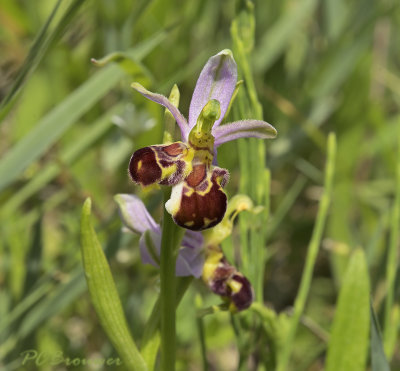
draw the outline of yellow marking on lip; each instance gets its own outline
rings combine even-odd
[[[205,217],[204,216],[203,221],[204,226],[208,226],[209,225],[213,222],[217,220],[217,218],[209,219]]]
[[[228,282],[228,285],[231,289],[233,293],[239,293],[243,285],[239,282],[233,279]]]
[[[207,167],[209,168],[211,165],[213,157],[213,153],[208,149],[199,148],[194,146],[195,147],[191,147],[195,153],[194,158],[194,162],[206,164]]]
[[[197,190],[195,191],[198,195],[203,196],[204,196],[209,193],[213,185],[212,181],[211,180],[212,173],[210,172],[207,173],[207,178],[200,183],[202,184],[205,180],[207,183],[207,188],[203,191]]]
[[[155,190],[159,190],[160,188],[159,184],[157,183],[152,183],[154,184],[145,185],[147,186],[141,185],[142,189],[145,193],[148,193]]]
[[[185,189],[183,195],[186,197],[191,197],[194,192],[195,194],[195,191],[193,187],[188,186],[186,182],[185,183]]]
[[[139,160],[137,164],[137,171],[141,171],[140,170],[142,166],[142,160]]]
[[[193,158],[194,158],[195,150],[193,148],[189,147],[190,148],[185,148],[182,155],[183,159],[188,162],[192,162]]]
[[[194,221],[187,221],[189,222],[185,222],[184,225],[188,227],[190,227],[194,225],[195,224]]]
[[[185,162],[185,167],[183,175],[183,178],[185,178],[193,171],[193,167],[192,163],[194,156],[195,152],[193,148],[188,148],[187,150],[186,148],[181,159]]]
[[[169,177],[177,171],[177,165],[175,164],[172,165],[167,167],[163,167],[159,162],[158,164],[162,171],[161,179],[165,179]]]
[[[191,163],[193,159],[195,151],[191,148],[184,148],[182,154],[178,156],[170,161],[174,161],[183,160],[185,163],[185,165],[182,176],[185,178],[192,172],[193,168]],[[177,171],[177,167],[176,163],[170,166],[166,167],[161,165],[161,161],[157,150],[152,149],[155,155],[155,159],[158,165],[162,171],[161,179],[163,180],[167,178]]]

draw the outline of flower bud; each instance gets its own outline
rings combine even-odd
[[[229,308],[231,312],[241,311],[248,308],[253,301],[254,297],[253,290],[251,284],[246,277],[239,272],[226,260],[220,247],[216,246],[208,246],[206,259],[204,265],[202,278],[212,291],[230,303]]]

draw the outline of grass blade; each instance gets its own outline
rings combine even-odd
[[[395,197],[391,214],[390,242],[388,250],[386,266],[386,278],[387,292],[385,305],[384,330],[384,334],[385,352],[389,359],[393,356],[396,335],[393,342],[393,329],[396,328],[397,324],[394,320],[393,313],[393,304],[395,296],[396,285],[396,273],[398,269],[398,249],[399,243],[400,205],[400,135],[398,135],[398,143],[396,163],[396,180]]]
[[[339,294],[336,312],[332,328],[332,334],[329,343],[326,364],[326,371],[364,371],[366,367],[368,349],[370,318],[369,292],[370,288],[367,264],[363,250],[357,249],[353,254],[347,267],[342,286]]]
[[[90,146],[94,143],[112,127],[112,116],[121,112],[123,108],[123,104],[117,104],[111,108],[92,125],[90,130],[86,131],[84,135],[65,150],[60,156],[60,161],[57,163],[52,163],[44,169],[21,189],[10,197],[2,207],[1,214],[5,218],[9,215],[29,198],[41,189],[59,174],[62,170],[60,163],[64,165],[70,165],[80,158]]]
[[[314,10],[318,3],[316,0],[304,0],[297,2],[295,7],[278,19],[278,21],[269,28],[267,33],[262,38],[254,56],[254,66],[256,71],[266,71],[284,51],[287,44],[293,35],[299,32],[301,25],[306,22],[308,18],[313,17]]]
[[[19,176],[30,164],[41,156],[53,143],[57,141],[68,128],[72,125],[100,99],[104,95],[113,87],[125,73],[117,67],[113,65],[100,71],[92,78],[80,87],[39,121],[35,128],[21,140],[8,152],[0,163],[0,191],[7,186]]]
[[[33,162],[46,152],[50,146],[56,142],[70,126],[71,126],[116,84],[125,74],[117,65],[111,65],[101,70],[67,97],[62,103],[57,106],[44,117],[40,120],[34,129],[14,146],[9,151],[0,162],[0,191],[9,185]],[[156,34],[148,40],[129,51],[128,54],[134,56],[139,61],[164,39],[166,33],[162,32]]]
[[[288,334],[282,350],[278,356],[278,365],[277,370],[280,371],[286,370],[292,350],[294,339],[301,316],[303,313],[308,293],[310,288],[313,271],[323,232],[331,199],[336,153],[336,137],[334,133],[331,133],[328,138],[328,145],[326,165],[324,191],[320,203],[316,221],[311,240],[308,249],[305,266],[302,277],[297,297],[295,301],[293,317],[292,317]]]
[[[372,303],[370,305],[371,336],[371,348],[370,352],[371,362],[371,367],[372,371],[390,371],[390,367],[384,352],[381,336],[379,325],[376,315],[373,308]]]
[[[82,273],[73,276],[71,280],[64,284],[52,289],[54,295],[49,295],[32,308],[29,311],[23,320],[17,332],[18,339],[22,339],[31,334],[39,325],[59,312],[80,295],[81,295],[84,290],[85,286],[84,286]]]
[[[9,92],[0,104],[0,123],[12,107],[20,90],[25,82],[29,74],[33,72],[44,56],[49,47],[60,37],[65,29],[84,1],[80,0],[74,0],[70,5],[52,33],[46,38],[49,27],[55,16],[62,1],[63,0],[58,0],[51,13],[36,37],[20,70]]]

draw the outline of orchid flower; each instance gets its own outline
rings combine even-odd
[[[176,276],[192,276],[203,279],[212,292],[222,297],[229,305],[229,309],[234,312],[245,309],[252,303],[254,295],[250,282],[234,267],[228,263],[219,245],[232,232],[233,220],[240,211],[247,210],[252,210],[256,212],[257,208],[253,208],[251,200],[247,196],[237,195],[230,200],[226,215],[218,226],[204,235],[200,232],[186,230],[182,240],[176,263]],[[141,200],[136,195],[119,194],[114,197],[118,205],[121,218],[126,230],[141,235],[139,243],[142,262],[158,267],[159,263],[161,243],[161,230],[160,225],[156,223]]]
[[[143,186],[147,186],[157,183],[163,185],[173,186],[171,197],[166,203],[165,207],[172,216],[175,223],[184,228],[196,231],[206,229],[216,225],[223,219],[227,206],[227,197],[223,189],[229,179],[229,174],[228,170],[216,166],[216,149],[222,144],[241,137],[274,138],[277,134],[276,129],[266,122],[258,120],[245,120],[221,125],[230,105],[237,84],[237,69],[235,61],[230,50],[224,50],[208,60],[199,77],[190,104],[188,122],[180,112],[165,96],[148,91],[138,83],[133,83],[132,87],[147,98],[167,108],[174,117],[180,129],[182,141],[161,145],[153,145],[138,150],[132,155],[129,165],[129,174],[134,182]]]

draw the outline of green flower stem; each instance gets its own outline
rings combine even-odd
[[[258,99],[254,81],[251,68],[249,61],[249,56],[253,48],[254,44],[255,19],[254,14],[254,4],[250,1],[246,1],[244,8],[231,24],[231,34],[234,45],[234,50],[247,87],[247,91],[252,109],[256,119],[262,119],[263,113],[262,106]]]
[[[258,204],[264,204],[264,209],[259,217],[262,224],[259,229],[259,233],[256,231],[249,236],[255,241],[251,245],[255,247],[254,249],[255,255],[252,261],[256,262],[259,261],[259,264],[256,265],[257,270],[254,283],[254,286],[256,301],[262,304],[264,301],[264,270],[266,259],[266,250],[265,246],[266,238],[266,229],[265,227],[267,224],[269,216],[269,203],[270,177],[270,173],[268,169],[264,169],[264,180],[263,182],[265,190],[265,200],[261,203]],[[258,217],[255,214],[254,217]]]
[[[173,221],[169,213],[164,209],[162,231],[160,273],[160,296],[161,318],[161,371],[171,371],[175,370],[176,337],[175,313],[176,305],[176,280],[175,271],[177,255],[184,230],[178,227]],[[174,139],[174,127],[175,120],[170,111],[166,109],[164,117],[164,142],[170,141]],[[169,97],[170,102],[178,108],[180,96],[178,87],[174,84]],[[171,188],[165,188],[163,194],[164,204],[170,199],[171,193]]]
[[[390,243],[387,256],[386,271],[386,282],[387,292],[385,305],[384,326],[384,334],[385,352],[389,359],[391,358],[394,348],[391,344],[395,344],[390,340],[393,329],[397,327],[397,323],[393,323],[392,316],[394,298],[396,273],[398,265],[398,257],[397,248],[399,241],[400,206],[400,136],[399,134],[398,143],[398,148],[396,166],[396,185],[395,198],[392,211],[391,220],[391,224]]]
[[[176,291],[176,282],[175,269],[177,254],[183,233],[183,229],[179,228],[173,221],[171,217],[165,209],[164,211],[162,231],[161,252],[160,275],[161,320],[161,370],[166,371],[173,371],[175,367],[176,336],[175,319]],[[170,197],[171,190],[168,188],[164,190],[164,204]]]
[[[247,164],[248,162],[248,150],[247,141],[244,139],[238,139],[238,150],[241,155],[239,157],[239,164],[241,172],[240,182],[239,187],[239,192],[242,194],[247,194],[249,175]],[[247,274],[249,265],[249,251],[247,234],[248,228],[248,220],[246,215],[239,216],[240,240],[240,246],[241,262],[243,269],[243,273]],[[237,117],[239,120],[240,116],[238,113]]]
[[[250,1],[245,1],[242,10],[231,24],[231,34],[238,65],[245,81],[246,91],[238,94],[239,119],[250,116],[261,120],[263,116],[263,110],[258,98],[250,62],[250,57],[254,44],[255,19],[254,14],[254,4]],[[244,272],[248,276],[254,287],[257,301],[263,303],[263,296],[266,238],[266,228],[269,211],[265,210],[261,215],[246,215],[247,222],[243,222],[244,218],[240,218],[241,242],[247,241],[241,247],[242,255],[252,264],[243,264]],[[269,179],[265,176],[266,166],[266,151],[264,142],[250,137],[242,146],[247,148],[247,158],[242,160],[240,164],[241,178],[252,179],[246,184],[241,184],[241,192],[249,195],[257,205],[269,205]],[[240,150],[241,156],[244,152]],[[246,171],[248,175],[244,176]]]
[[[278,355],[278,360],[277,371],[286,371],[292,349],[294,339],[301,316],[303,313],[306,301],[309,291],[316,258],[318,253],[323,231],[325,224],[331,199],[336,151],[336,138],[334,133],[330,133],[328,137],[328,146],[326,164],[324,187],[324,192],[321,199],[316,221],[308,249],[305,265],[297,297],[295,301],[293,315],[291,319],[287,335],[283,347]]]

